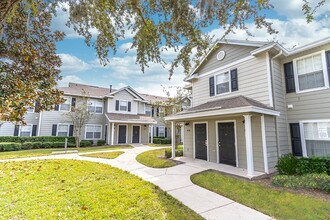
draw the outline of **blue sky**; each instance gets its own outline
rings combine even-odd
[[[183,78],[186,76],[183,73],[182,68],[178,68],[171,80],[168,80],[168,74],[169,64],[164,68],[158,64],[150,64],[150,68],[146,69],[144,75],[141,71],[139,65],[135,64],[136,53],[133,49],[125,53],[126,49],[130,47],[132,35],[128,33],[125,40],[118,42],[118,50],[115,56],[110,53],[110,64],[104,67],[99,64],[95,51],[92,47],[86,46],[84,40],[80,37],[71,29],[65,26],[68,16],[66,13],[59,10],[58,15],[53,21],[53,29],[64,31],[66,34],[66,38],[57,44],[57,52],[60,56],[63,63],[61,68],[62,72],[63,80],[59,82],[59,86],[67,86],[68,82],[73,82],[100,86],[107,87],[111,84],[115,88],[119,88],[128,84],[140,92],[158,95],[164,95],[161,84],[166,87],[173,86],[184,86]],[[252,23],[248,25],[249,30],[255,37],[248,37],[245,31],[237,30],[235,34],[228,35],[227,39],[272,40],[276,40],[283,44],[288,48],[299,46],[330,36],[330,3],[329,1],[317,12],[315,21],[309,24],[307,24],[301,9],[302,0],[273,0],[270,2],[274,5],[274,9],[267,11],[266,16],[273,24],[274,28],[280,32],[276,35],[270,35],[264,30],[256,29]],[[204,31],[216,37],[221,37],[223,33],[222,27],[212,26]],[[163,55],[167,61],[171,61],[177,54],[173,51],[167,51]],[[311,0],[312,3],[318,0]]]

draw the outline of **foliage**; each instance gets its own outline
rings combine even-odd
[[[98,140],[97,142],[97,146],[101,146],[105,145],[106,141],[105,143],[105,140]]]
[[[227,176],[215,171],[203,171],[205,172],[198,173],[191,176],[191,181],[195,184],[247,206],[257,210],[279,220],[294,219],[308,220],[311,219],[328,219],[330,211],[330,207],[329,203],[317,198],[276,189],[258,183],[254,183],[247,180],[235,178],[236,177]]]
[[[167,138],[153,138],[153,143],[156,144],[171,144],[171,139]]]
[[[86,124],[92,117],[92,113],[89,112],[88,107],[88,95],[84,90],[83,93],[83,97],[79,99],[76,99],[76,102],[74,108],[72,105],[71,111],[69,111],[66,115],[68,119],[73,125],[73,134],[75,138],[76,147],[79,148],[80,146],[80,137],[82,133],[83,128]]]
[[[305,175],[298,176],[284,175],[277,175],[272,178],[272,181],[273,185],[291,188],[296,188],[294,189],[300,188],[315,189],[330,192],[330,176],[325,174],[307,174]]]
[[[61,62],[60,58],[56,53],[56,43],[64,38],[64,34],[57,31],[53,32],[50,27],[52,16],[55,12],[55,9],[49,6],[47,2],[42,0],[30,1],[6,0],[0,2],[0,11],[2,6],[11,6],[15,16],[5,17],[7,13],[1,14],[0,33],[0,82],[1,86],[0,93],[0,121],[7,121],[24,123],[24,115],[27,111],[28,107],[36,107],[35,112],[51,110],[54,104],[57,104],[63,101],[60,96],[62,93],[55,87],[59,78]],[[31,9],[28,5],[33,5],[34,13],[31,13]],[[10,7],[6,11],[10,11]],[[13,3],[12,6],[9,2]]]
[[[39,144],[35,145],[34,144],[33,142],[25,142],[21,144],[21,149],[28,150],[28,149],[32,149],[35,147],[33,146],[37,146]],[[36,143],[38,143],[37,141]]]
[[[93,145],[93,141],[86,140],[82,140],[81,142],[80,140],[80,147],[88,147]]]
[[[288,154],[280,157],[276,166],[280,174],[291,175],[300,175],[312,173],[322,173],[330,175],[330,157],[320,157],[298,158],[292,155],[293,154]]]
[[[21,149],[21,144],[12,142],[8,142],[6,143],[0,143],[0,151],[16,151]]]
[[[110,159],[114,159],[118,157],[119,156],[125,152],[121,151],[115,151],[113,152],[102,152],[98,153],[86,154],[83,156],[92,157],[99,158]]]
[[[14,162],[0,163],[0,185],[1,189],[0,212],[0,216],[4,219],[122,219],[179,219],[186,220],[202,219],[200,216],[166,193],[154,185],[126,172],[104,164],[90,162],[69,160],[36,160],[34,161]]]
[[[144,152],[138,155],[137,154],[136,160],[140,163],[146,166],[156,168],[165,168],[174,166],[177,164],[173,161],[165,158],[165,149],[158,149],[156,150],[152,150]]]
[[[68,139],[68,143],[75,143],[75,141],[74,137],[69,137],[51,136],[35,136],[29,137],[11,136],[0,136],[0,142],[18,142],[22,143],[27,142],[65,142],[66,137]]]
[[[180,157],[183,156],[183,149],[175,149],[175,155],[176,157]],[[167,158],[171,158],[172,156],[172,149],[166,149],[165,152],[165,157]]]

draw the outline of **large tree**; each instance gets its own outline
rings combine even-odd
[[[54,54],[54,41],[61,39],[60,34],[51,34],[49,27],[50,17],[55,13],[55,8],[60,3],[68,6],[70,17],[68,24],[79,34],[83,36],[87,44],[93,46],[96,50],[101,63],[106,65],[109,55],[109,51],[116,52],[117,42],[128,33],[133,35],[132,46],[137,52],[136,62],[141,66],[142,72],[147,67],[149,62],[166,63],[161,55],[163,50],[173,49],[179,53],[171,64],[170,77],[179,65],[184,66],[184,72],[188,74],[193,64],[197,64],[201,57],[206,53],[213,41],[213,39],[202,31],[213,24],[224,28],[226,34],[233,32],[236,28],[248,31],[246,25],[248,21],[253,21],[257,28],[265,28],[271,34],[276,32],[265,18],[264,11],[272,7],[268,0],[132,0],[40,0],[36,1],[30,0],[1,0],[0,5],[0,29],[1,37],[0,60],[2,76],[0,83],[2,84],[8,80],[8,87],[16,89],[6,89],[0,92],[0,108],[5,109],[0,112],[0,120],[22,121],[25,111],[23,106],[31,106],[32,102],[30,98],[41,91],[48,96],[39,98],[42,103],[39,109],[49,109],[51,105],[58,101],[58,91],[52,89],[58,77],[59,58]],[[324,4],[326,0],[318,0],[319,4],[312,8],[307,0],[300,0],[304,2],[302,9],[308,21],[312,20],[316,9]],[[42,71],[36,74],[36,67],[43,66]],[[98,33],[93,38],[92,29],[97,29]],[[16,65],[12,65],[12,60],[19,60]],[[17,83],[10,82],[17,77],[19,79]],[[22,45],[23,49],[18,51],[19,45]],[[21,97],[28,96],[25,102]],[[52,57],[44,59],[43,55]],[[5,44],[12,41],[9,47]],[[38,86],[33,87],[34,81]],[[45,50],[51,52],[45,54]],[[40,17],[41,22],[37,23]],[[17,74],[17,70],[22,74]]]

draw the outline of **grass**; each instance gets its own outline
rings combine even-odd
[[[170,144],[153,144],[149,143],[151,144],[147,144],[148,146],[153,147],[168,147],[172,145]]]
[[[165,168],[174,166],[177,164],[173,161],[165,158],[165,148],[162,149],[152,150],[144,152],[138,155],[137,154],[136,160],[140,163],[146,166],[154,168]]]
[[[62,151],[65,149],[63,148],[50,148],[48,149],[42,149],[22,150],[18,151],[0,152],[0,159],[8,159],[19,158],[28,157],[45,156],[50,155],[55,151]],[[128,145],[124,145],[120,146],[96,146],[92,147],[76,148],[68,148],[68,150],[78,150],[79,153],[88,152],[94,152],[104,150],[111,150],[126,149],[133,148],[132,146]]]
[[[110,159],[114,159],[118,157],[119,156],[125,152],[122,151],[116,151],[112,152],[105,152],[95,153],[89,154],[85,154],[82,156],[93,157],[99,158]]]
[[[192,175],[191,178],[192,182],[202,187],[229,198],[244,205],[248,206],[264,213],[277,219],[330,219],[330,204],[322,200],[311,197],[305,195],[297,194],[278,189],[271,188],[263,185],[232,177],[226,176],[215,171],[205,171],[200,173]]]
[[[35,160],[31,161],[13,162],[0,163],[0,190],[1,194],[0,205],[0,213],[1,219],[202,219],[200,216],[166,193],[156,186],[128,173],[104,164],[83,161],[63,160]]]

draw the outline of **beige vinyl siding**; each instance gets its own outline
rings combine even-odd
[[[115,123],[114,143],[114,145],[118,144],[119,130],[119,125],[125,125],[127,129],[126,132],[126,140],[127,140],[126,144],[132,144],[133,133],[132,132],[133,126],[140,126],[140,143],[146,144],[149,143],[149,139],[148,141],[149,135],[149,125],[146,125],[146,127],[142,124],[125,124]],[[110,144],[111,142],[111,128],[110,130]]]
[[[192,92],[193,100],[193,106],[197,106],[206,102],[215,100],[215,99],[231,97],[239,95],[243,95],[261,102],[266,105],[270,105],[269,92],[268,81],[267,76],[266,55],[261,55],[263,56],[256,57],[243,63],[233,66],[229,69],[237,68],[238,74],[238,91],[231,92],[230,94],[210,96],[209,93],[209,78],[215,74],[209,74],[198,79],[193,82],[193,88]]]
[[[281,66],[280,62],[277,59],[272,62],[273,68],[273,83],[274,99],[275,109],[280,112],[280,116],[276,118],[277,122],[278,143],[281,155],[283,154],[287,154],[291,152],[291,150],[289,138],[289,133],[287,119],[286,101],[285,98],[285,83],[284,74],[281,74]]]
[[[257,48],[255,47],[248,46],[234,45],[222,44],[218,48],[211,52],[207,58],[208,59],[205,59],[203,64],[195,71],[199,74],[207,72],[217,68],[221,66],[225,65],[243,58],[249,56],[251,51]],[[224,59],[220,61],[218,60],[217,59],[217,55],[219,51],[225,51],[226,55]]]
[[[193,158],[194,153],[193,144],[194,140],[193,133],[193,122],[208,122],[208,135],[207,135],[209,147],[209,161],[216,163],[217,161],[216,126],[216,121],[229,121],[235,120],[236,122],[237,151],[237,155],[238,167],[243,168],[247,168],[246,151],[245,133],[244,116],[235,116],[231,117],[229,116],[227,117],[223,117],[208,119],[203,120],[189,121],[189,125],[184,125],[184,156]],[[257,171],[264,172],[262,144],[261,133],[261,120],[259,115],[257,116],[252,116],[252,132],[253,146],[254,168]]]
[[[293,105],[293,109],[287,109],[287,115],[288,123],[296,123],[302,120],[325,119],[330,119],[330,89],[326,89],[322,90],[310,92],[296,93],[290,93],[286,94],[286,105]],[[312,49],[286,58],[281,61],[281,66],[283,75],[284,75],[283,64],[289,62],[290,62],[294,59],[323,50],[327,51],[330,50],[330,44],[324,46]],[[285,89],[285,82],[284,80],[283,85]]]
[[[130,114],[138,114],[138,102],[134,101],[134,97],[129,93],[125,90],[122,91],[115,94],[114,93],[114,98],[108,98],[108,108],[107,106],[108,113],[113,113]],[[129,101],[131,102],[131,112],[116,111],[115,109],[116,105],[116,100]]]
[[[269,116],[265,115],[265,130],[266,136],[267,154],[268,162],[269,172],[274,172],[275,170],[275,166],[277,162],[278,158],[277,142],[276,138],[275,121],[275,120],[274,116]]]

